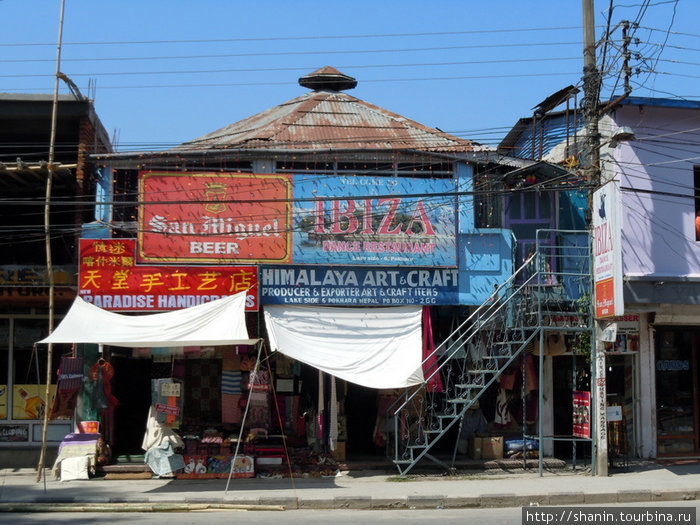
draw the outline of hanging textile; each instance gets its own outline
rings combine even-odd
[[[377,399],[377,415],[373,435],[374,444],[378,447],[384,447],[390,443],[390,435],[394,433],[395,429],[394,414],[392,408],[399,395],[397,390],[386,390],[378,392]]]
[[[511,422],[511,417],[508,404],[508,397],[507,393],[505,389],[501,388],[498,393],[496,405],[496,411],[495,415],[494,424],[499,427],[504,427],[508,426]]]
[[[436,370],[439,366],[435,352],[435,346],[433,338],[432,324],[429,306],[423,306],[422,313],[422,333],[423,367],[423,372],[426,379],[426,392],[440,393],[444,392],[443,384],[441,379],[440,372]]]
[[[545,333],[543,344],[543,355],[548,356],[556,356],[561,355],[567,351],[565,339],[563,334],[559,332],[553,332],[549,331]],[[540,354],[540,341],[538,336],[534,340],[534,347],[532,352],[535,356]]]
[[[329,425],[329,442],[330,450],[332,451],[336,450],[338,438],[338,410],[337,401],[336,378],[331,376],[330,402]]]
[[[325,404],[324,395],[324,382],[323,373],[320,369],[318,372],[318,408],[316,430],[316,437],[319,443],[323,443],[324,429]]]
[[[50,413],[50,419],[65,418],[72,418],[76,407],[79,393],[83,383],[83,358],[79,357],[63,356],[60,361],[56,391],[53,401]]]
[[[535,368],[534,362],[534,358],[532,354],[527,354],[525,361],[525,392],[529,394],[534,391],[538,390],[538,374]]]
[[[93,390],[93,408],[98,409],[109,409],[118,406],[118,400],[112,394],[111,380],[114,375],[114,369],[111,364],[106,361],[101,357],[90,369],[90,379],[95,382],[95,387]]]
[[[212,421],[221,420],[221,359],[199,359],[192,360],[186,368],[184,405],[188,412],[199,413],[201,418]]]
[[[241,360],[234,348],[226,348],[223,350],[222,363],[222,390],[221,401],[222,423],[230,423],[237,424],[241,422],[242,414],[239,404],[242,395],[241,380],[242,382]]]
[[[251,391],[249,395],[247,406],[248,406],[248,412],[245,423],[247,428],[249,428],[251,433],[256,434],[265,434],[269,431],[271,418],[272,414],[269,393],[265,391]]]
[[[179,428],[182,421],[183,397],[183,381],[172,378],[151,379],[152,387],[152,404],[155,408],[156,414],[155,416],[159,424],[173,428]]]
[[[111,380],[114,376],[114,369],[111,364],[100,357],[89,370],[88,377],[92,387],[89,391],[91,392],[90,399],[92,409],[98,416],[101,426],[101,432],[103,436],[108,443],[114,443],[114,411],[119,402],[112,392]]]

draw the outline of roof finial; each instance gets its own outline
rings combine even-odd
[[[298,81],[301,86],[306,87],[315,91],[341,91],[357,87],[357,80],[340,72],[331,66],[326,66],[300,78]]]

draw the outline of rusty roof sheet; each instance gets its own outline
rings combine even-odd
[[[421,124],[342,92],[334,91],[313,91],[198,138],[184,143],[170,150],[174,152],[196,152],[231,149],[251,149],[311,151],[348,150],[415,150],[439,152],[467,152],[484,149],[480,144],[459,138]]]

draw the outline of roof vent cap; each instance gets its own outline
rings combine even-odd
[[[336,69],[330,66],[326,66],[300,78],[297,80],[301,86],[317,91],[341,91],[357,87],[357,80],[340,72]]]

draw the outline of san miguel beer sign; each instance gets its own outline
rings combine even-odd
[[[269,262],[282,263],[291,261],[291,231],[290,227],[292,182],[287,175],[279,175],[224,173],[174,173],[140,172],[139,238],[137,257],[139,263],[176,263],[197,262],[226,263]]]

